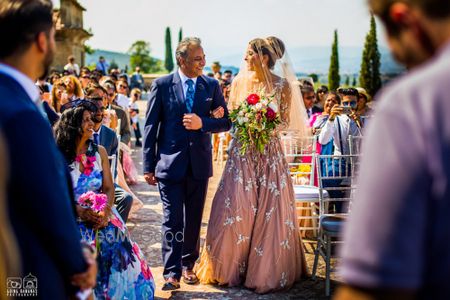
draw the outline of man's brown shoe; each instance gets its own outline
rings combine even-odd
[[[197,276],[196,275],[192,270],[184,269],[182,273],[182,275],[184,283],[192,285],[192,284],[196,284],[199,281]]]

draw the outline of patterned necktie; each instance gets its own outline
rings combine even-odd
[[[188,86],[188,88],[186,94],[186,106],[189,113],[193,112],[192,111],[193,106],[194,102],[194,91],[193,84],[194,84],[193,80],[189,79],[185,81]]]
[[[93,139],[95,144],[99,145],[99,134],[96,132],[94,132],[93,135]]]

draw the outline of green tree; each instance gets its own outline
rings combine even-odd
[[[86,44],[84,44],[84,50],[85,54],[93,54],[95,51],[92,47]]]
[[[130,55],[130,61],[131,69],[135,69],[136,66],[139,66],[144,73],[160,73],[163,69],[160,60],[154,58],[150,56],[150,44],[142,40],[138,40],[132,45],[128,52]]]
[[[311,77],[314,83],[318,82],[319,80],[318,75],[314,73],[312,73],[307,76],[310,77]]]
[[[339,63],[338,42],[338,34],[336,29],[334,32],[334,40],[332,46],[332,51],[330,60],[330,64],[328,77],[329,83],[329,89],[331,90],[335,90],[339,87],[340,83],[339,67]]]
[[[347,75],[346,77],[345,84],[346,86],[350,86],[350,75]]]
[[[182,42],[181,41],[183,38],[183,34],[182,27],[180,27],[178,35],[178,42]]]
[[[363,52],[360,72],[359,81],[360,86],[364,88],[367,92],[373,96],[381,87],[380,64],[380,53],[378,47],[377,40],[376,25],[374,16],[372,14],[370,24],[370,30],[366,37],[365,44]]]
[[[356,87],[357,86],[357,82],[356,77],[353,77],[353,79],[352,86]]]
[[[174,68],[174,63],[172,53],[172,47],[171,32],[169,27],[166,28],[165,39],[165,60],[164,64],[165,68],[168,72],[171,72]]]

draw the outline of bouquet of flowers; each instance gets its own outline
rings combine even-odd
[[[90,191],[81,195],[78,199],[78,203],[81,207],[85,208],[89,208],[98,213],[104,211],[108,201],[107,195],[100,193],[96,193],[92,191]]]
[[[230,113],[230,117],[236,129],[238,138],[242,146],[241,147],[240,152],[242,155],[247,151],[248,147],[254,145],[257,150],[263,154],[265,146],[269,141],[272,134],[276,127],[281,121],[278,107],[274,100],[274,96],[267,95],[263,92],[258,93],[250,94],[239,106]]]
[[[88,192],[82,194],[78,199],[78,203],[81,207],[86,208],[92,209],[94,212],[99,213],[103,213],[107,205],[108,199],[107,195],[102,193],[96,193],[92,191],[88,191]],[[95,233],[95,238],[92,242],[91,246],[96,249],[96,250],[98,254],[100,244],[98,241],[98,228]]]

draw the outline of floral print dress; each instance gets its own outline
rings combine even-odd
[[[94,290],[95,299],[153,299],[155,286],[154,280],[150,269],[138,245],[130,239],[130,235],[124,223],[116,209],[113,207],[110,221],[106,227],[96,231],[88,224],[79,219],[78,224],[82,240],[97,248],[97,261],[98,267],[97,284]],[[93,161],[93,169],[80,173],[80,162],[74,161],[71,166],[71,173],[76,199],[81,195],[89,191],[100,192],[102,185],[102,173],[101,158],[98,152],[95,144],[91,144],[87,153],[89,158],[96,157]]]

